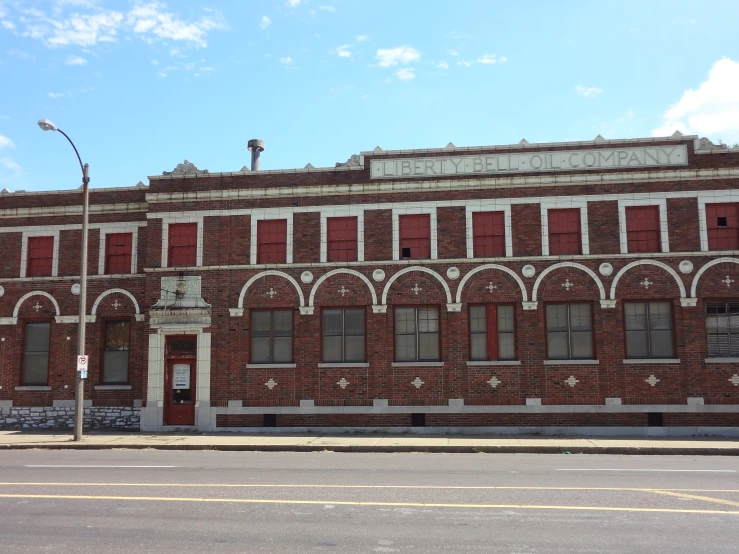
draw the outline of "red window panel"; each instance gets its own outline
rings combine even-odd
[[[739,249],[739,210],[737,204],[706,204],[706,213],[708,236],[708,244],[709,250],[735,250]]]
[[[632,253],[637,252],[661,252],[659,206],[633,206],[631,207],[626,207],[626,217],[628,252]]]
[[[399,217],[400,237],[400,259],[427,259],[431,257],[430,223],[430,214],[420,214],[418,215],[402,215]]]
[[[287,220],[261,220],[257,222],[257,260],[259,264],[270,263],[286,263],[287,243]]]
[[[105,247],[105,274],[127,274],[131,273],[132,243],[132,233],[116,233],[114,234],[107,234],[105,237],[106,242]]]
[[[169,224],[169,231],[168,256],[168,266],[195,266],[197,257],[197,223],[185,223],[183,224]]]
[[[357,261],[358,257],[357,250],[357,217],[336,217],[327,219],[328,262],[342,261]]]
[[[473,231],[473,247],[474,257],[501,257],[505,256],[505,225],[503,212],[477,212],[472,215]]]
[[[549,251],[549,255],[560,255],[581,254],[581,234],[580,211],[579,207],[572,209],[548,209]]]
[[[53,262],[54,236],[45,236],[41,237],[28,237],[27,264],[27,276],[31,277],[52,276]]]

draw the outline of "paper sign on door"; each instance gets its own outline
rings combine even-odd
[[[174,364],[173,369],[173,389],[190,389],[190,364]]]

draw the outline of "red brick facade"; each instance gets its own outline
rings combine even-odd
[[[167,427],[166,336],[184,334],[197,336],[198,348],[194,387],[195,425],[203,429],[242,427],[377,426],[644,426],[651,425],[732,427],[739,422],[739,316],[719,320],[737,328],[737,345],[715,355],[708,351],[707,301],[739,301],[739,250],[708,250],[706,205],[739,203],[739,152],[717,149],[695,151],[694,136],[657,139],[471,149],[364,153],[361,166],[330,169],[209,174],[203,172],[152,177],[149,187],[92,190],[89,243],[87,338],[90,369],[84,393],[94,406],[141,408],[142,429]],[[76,349],[80,223],[79,192],[3,194],[0,198],[0,286],[0,428],[12,407],[51,407],[73,399]],[[428,176],[403,179],[376,178],[371,172],[371,161],[546,152],[633,149],[644,147],[685,148],[688,158],[682,165],[607,169]],[[469,306],[494,303],[514,305],[515,360],[472,361]],[[324,309],[356,306],[364,310],[364,363],[323,363]],[[279,309],[293,311],[291,363],[253,363],[252,311]],[[102,381],[105,320],[130,320],[128,383],[110,386]],[[652,206],[661,219],[659,252],[629,253],[625,214],[630,206]],[[506,256],[482,258],[472,254],[472,213],[505,212]],[[23,381],[27,323],[50,322],[47,384],[28,386]],[[582,225],[580,254],[548,255],[552,210],[578,209]],[[327,217],[358,217],[357,261],[327,262]],[[399,246],[403,216],[427,214],[432,227],[429,259],[404,259]],[[258,221],[285,219],[287,228],[286,263],[258,263]],[[131,274],[105,275],[104,236],[113,233],[134,233]],[[169,267],[172,225],[197,225],[196,262],[186,267]],[[53,275],[27,278],[28,239],[41,236],[55,237]],[[625,320],[627,302],[666,302],[670,312],[643,333]],[[561,335],[556,335],[551,305],[588,305],[592,350],[580,345],[584,320],[559,321]],[[672,336],[672,355],[636,358],[627,352],[627,331],[651,349],[660,329]],[[433,308],[439,320],[416,320],[412,346],[403,346],[396,334],[406,329],[397,308]],[[552,357],[559,336],[566,336],[569,355]],[[401,363],[400,347],[406,349],[423,361]],[[433,347],[421,345],[438,340],[438,358],[427,358]]]

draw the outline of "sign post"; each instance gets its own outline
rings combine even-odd
[[[89,356],[85,355],[78,355],[77,358],[77,370],[79,373],[81,379],[86,379],[87,377],[88,368]]]

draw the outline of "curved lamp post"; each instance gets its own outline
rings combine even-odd
[[[78,159],[82,173],[83,193],[82,235],[81,252],[80,285],[79,313],[78,322],[78,356],[85,355],[85,331],[86,309],[87,263],[88,213],[88,206],[89,194],[88,190],[89,178],[89,165],[83,163],[76,147],[68,135],[58,128],[49,120],[43,119],[38,121],[39,127],[45,131],[58,131],[67,139],[72,146]],[[80,371],[76,371],[75,398],[74,441],[81,441],[83,432],[84,396],[84,382]]]

